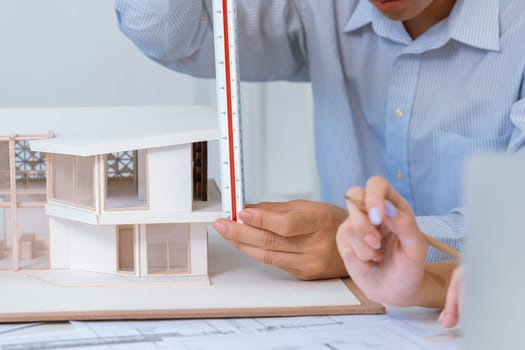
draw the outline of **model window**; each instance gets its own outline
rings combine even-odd
[[[135,225],[121,225],[117,226],[118,242],[118,268],[119,272],[130,273],[135,273],[135,260],[134,256],[135,252]]]
[[[82,157],[54,154],[51,159],[52,165],[51,167],[52,171],[51,197],[52,199],[76,206],[91,209],[95,208],[94,170],[94,157]]]
[[[23,140],[19,140],[15,142],[15,156],[17,200],[25,202],[46,202],[46,158],[43,153],[31,151],[29,141]]]
[[[74,189],[74,203],[81,207],[92,208],[94,209],[95,205],[94,172],[94,157],[75,157],[74,180],[75,178]]]
[[[9,202],[11,197],[10,194],[10,167],[9,160],[10,162],[9,151],[9,141],[0,141],[0,202]]]
[[[146,151],[127,151],[125,152],[113,153],[105,156],[105,175],[106,179],[105,210],[133,209],[148,209],[147,176],[146,168],[147,156]]]
[[[49,268],[48,218],[45,213],[45,207],[47,192],[47,179],[46,158],[44,154],[31,151],[29,143],[25,137],[21,136],[20,139],[11,139],[11,141],[0,141],[0,269],[7,270],[14,268]],[[18,246],[18,252],[14,255],[13,247]],[[15,194],[16,192],[16,203],[11,202]],[[18,261],[14,261],[13,256],[18,255]],[[16,186],[11,187],[11,181]]]
[[[11,209],[7,208],[0,208],[0,270],[12,270],[12,246],[13,236],[11,220]]]
[[[198,200],[207,201],[207,184],[208,180],[207,157],[207,142],[196,142],[198,143],[193,143],[192,148],[193,177],[193,199]]]
[[[49,268],[49,226],[47,217],[44,208],[17,208],[17,215],[18,235],[19,247],[18,264],[21,269],[44,269]]]

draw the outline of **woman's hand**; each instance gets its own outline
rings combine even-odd
[[[348,208],[349,216],[338,229],[337,238],[337,245],[346,267],[348,273],[365,294],[372,300],[389,305],[402,306],[432,304],[427,301],[422,293],[426,288],[427,280],[425,276],[425,262],[427,251],[427,244],[419,229],[413,212],[409,205],[393,188],[386,180],[380,177],[373,177],[367,183],[366,188],[353,187],[348,191],[347,196],[364,202],[368,211],[368,215],[359,210],[352,202],[348,200]]]

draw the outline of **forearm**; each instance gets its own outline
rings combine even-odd
[[[417,292],[412,306],[421,306],[426,307],[441,308],[444,306],[451,277],[453,272],[459,264],[457,261],[448,261],[446,262],[426,264],[425,267],[423,280],[420,288]]]
[[[116,0],[116,11],[121,31],[148,57],[169,68],[201,77],[214,77],[214,59],[213,32],[210,18],[211,0]]]
[[[214,40],[212,20],[212,0],[116,0],[116,9],[121,30],[127,36],[150,58],[169,68],[198,77],[211,78],[215,76],[214,63]],[[285,80],[308,80],[308,68],[306,64],[306,47],[300,12],[295,1],[237,1],[240,67],[241,79],[249,81]]]

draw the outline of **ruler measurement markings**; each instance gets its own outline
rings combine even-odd
[[[242,210],[244,205],[244,195],[243,180],[240,111],[240,86],[239,81],[236,21],[235,0],[214,0],[215,49],[216,55],[218,111],[221,133],[220,143],[221,167],[221,193],[223,213],[234,221],[238,221],[238,211]]]
[[[230,43],[229,32],[230,28],[229,21],[227,0],[223,0],[223,33],[225,62],[230,62],[230,64],[225,64],[226,99],[227,103],[228,130],[229,144],[230,172],[231,209],[232,220],[237,222],[236,211],[237,213],[236,205],[235,180],[235,156],[233,148],[233,108],[232,101],[231,78],[231,72]]]

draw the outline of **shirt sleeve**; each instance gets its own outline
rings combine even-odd
[[[464,247],[464,221],[463,208],[459,207],[451,211],[448,215],[440,216],[423,216],[415,217],[421,231],[428,234],[451,247],[452,247],[461,252]],[[450,260],[453,258],[433,247],[429,246],[427,257],[427,261],[428,263]]]
[[[463,251],[465,234],[464,233],[464,207],[459,207],[452,210],[448,215],[442,216],[425,216],[417,217],[416,219],[421,231],[431,235],[437,239],[459,251]],[[510,140],[507,149],[507,153],[525,153],[525,77],[522,84],[523,88],[520,99],[511,106],[510,118],[512,129]],[[428,247],[427,262],[435,262],[448,260],[452,259],[448,255],[432,247]]]
[[[116,0],[115,8],[120,29],[146,56],[171,69],[198,77],[211,78],[215,76],[214,65],[214,40],[212,18],[212,0]],[[244,0],[237,3],[239,35],[239,50],[241,79],[251,81],[285,80],[304,81],[308,79],[301,11],[295,1],[279,0],[268,0],[262,1]]]

